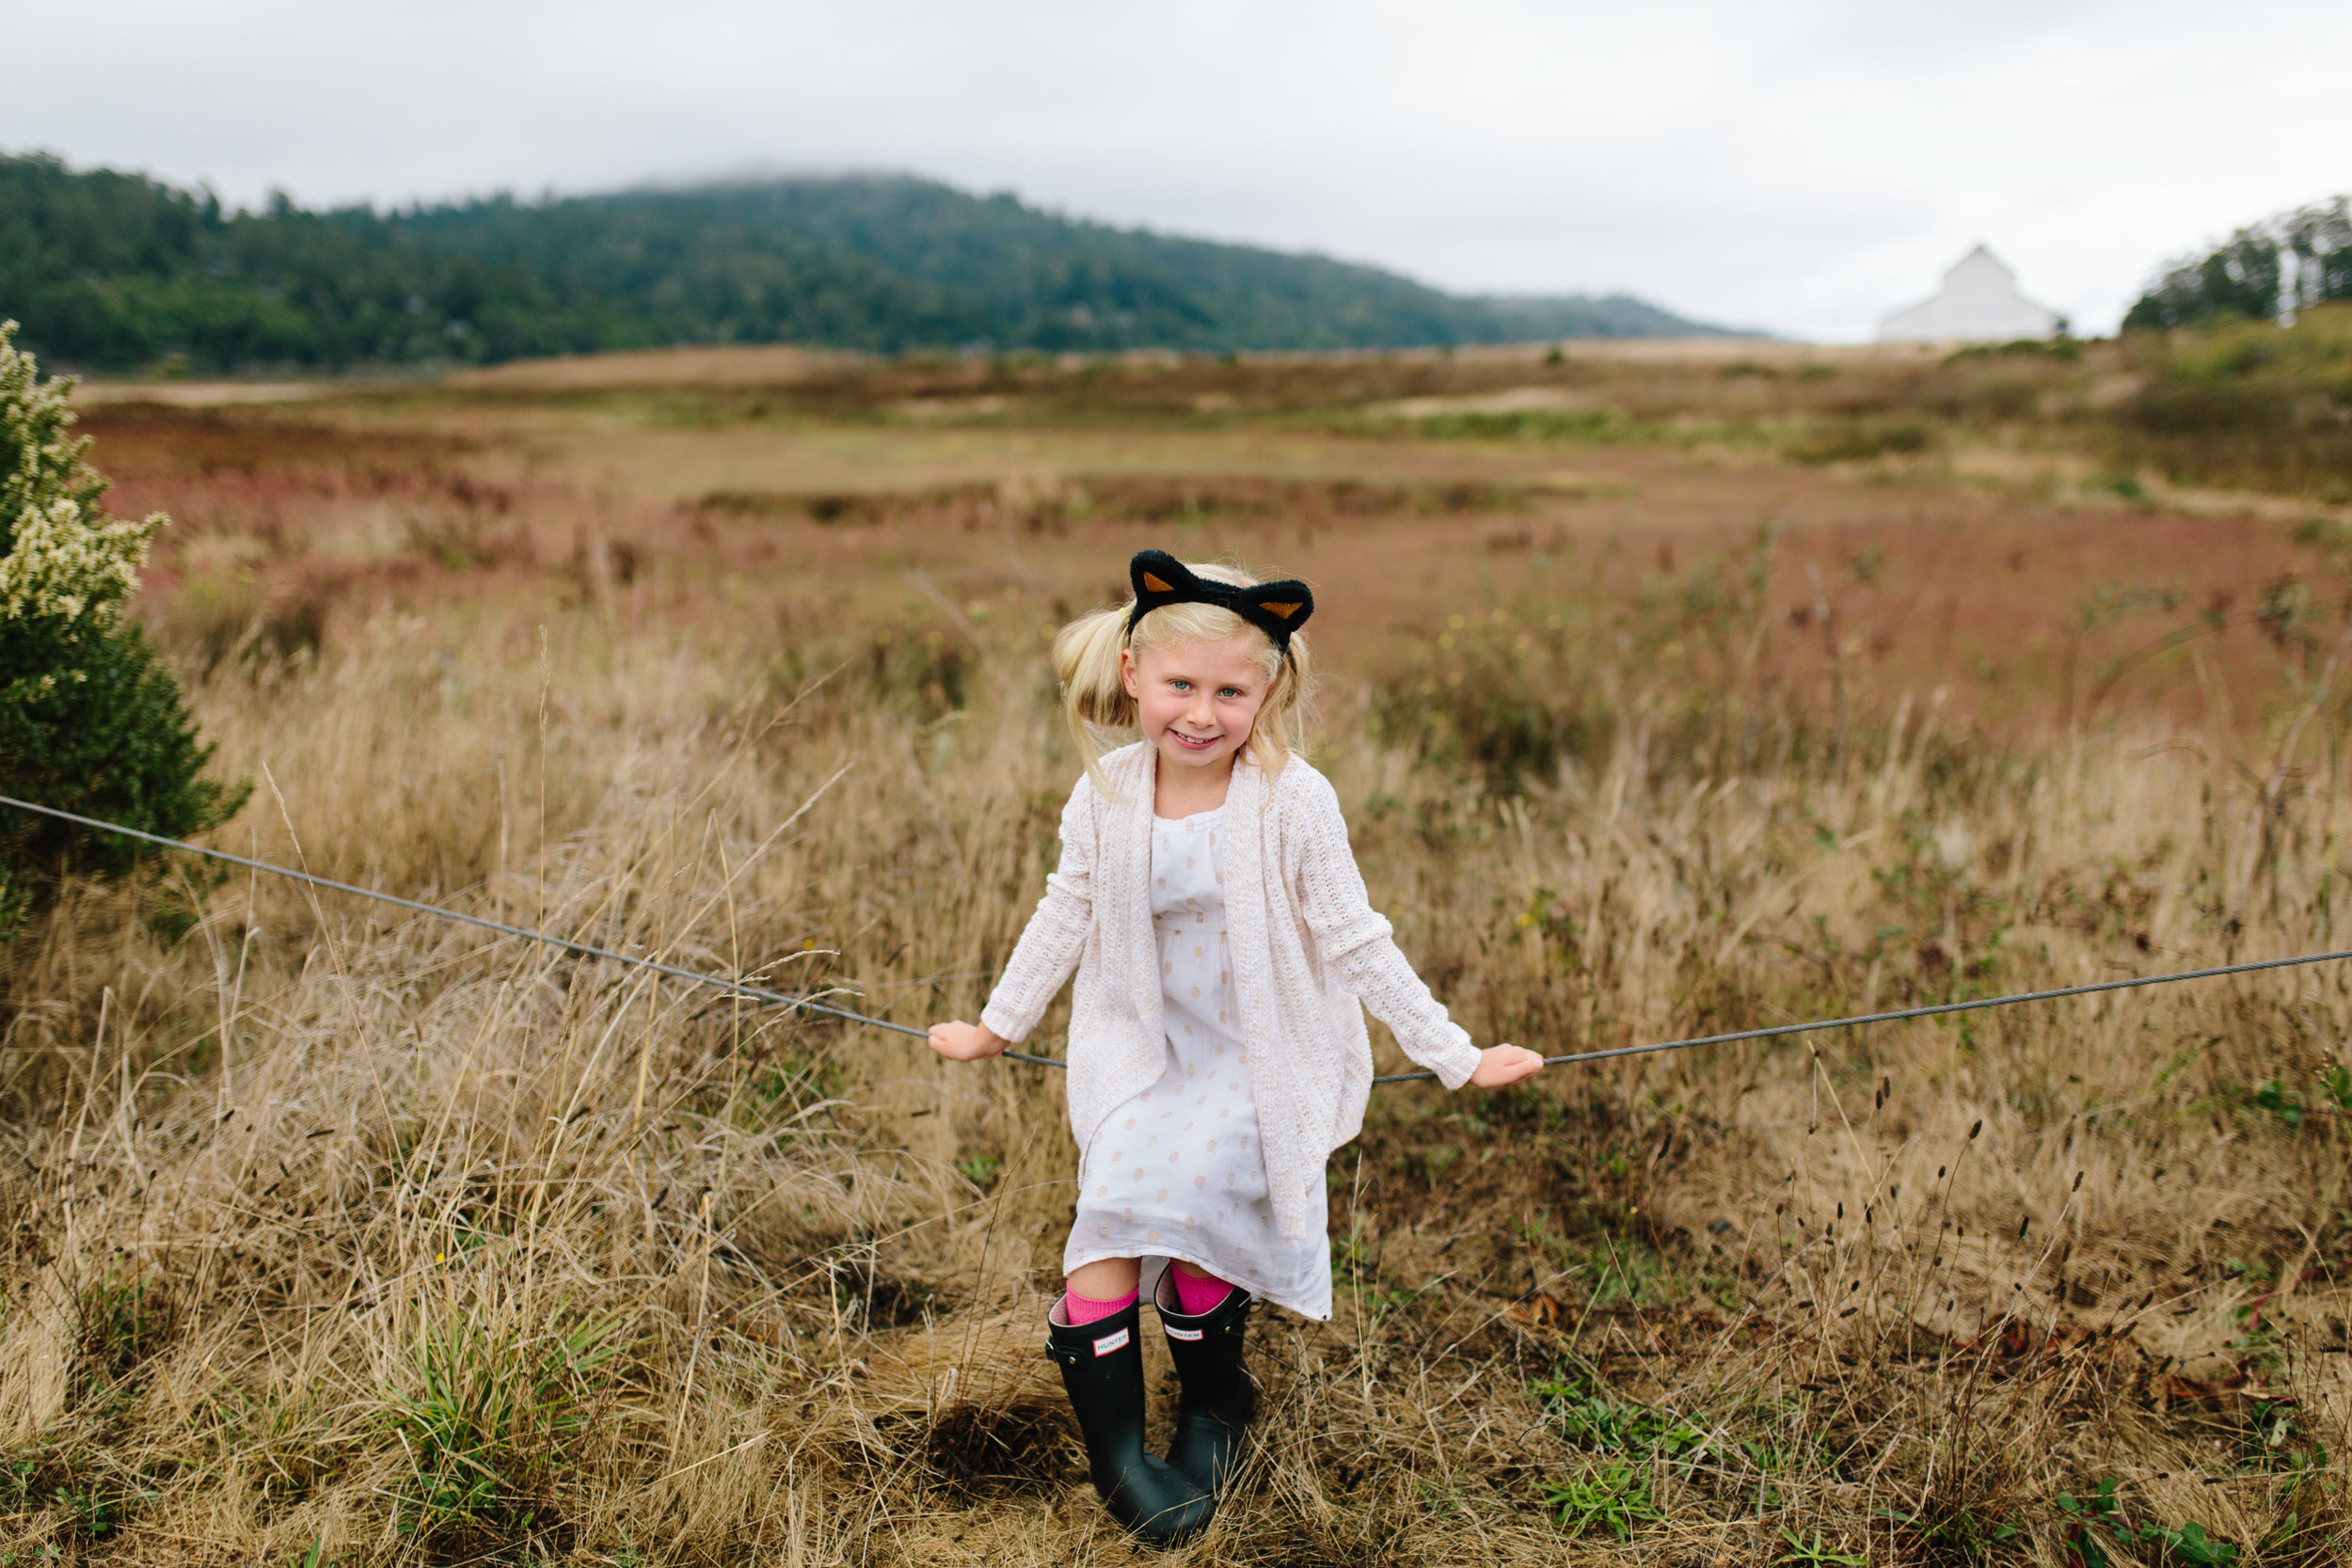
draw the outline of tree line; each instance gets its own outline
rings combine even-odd
[[[863,350],[1337,349],[1716,331],[1627,295],[1507,298],[1454,295],[1371,266],[1082,222],[1019,202],[898,175],[792,179],[523,201],[506,196],[380,212],[367,205],[311,212],[280,194],[255,212],[135,173],[73,169],[53,155],[0,155],[0,316],[22,322],[22,342],[56,364],[119,371],[179,364],[200,371],[482,363],[531,356],[691,343],[790,341]]]
[[[2352,297],[2352,198],[2340,196],[2331,201],[2306,206],[2239,230],[2205,252],[2170,264],[2125,314],[2123,329],[2168,328],[2233,319],[2276,320],[2290,312]]]

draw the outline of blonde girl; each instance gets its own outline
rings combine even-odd
[[[1332,787],[1293,752],[1311,697],[1308,647],[1297,632],[1314,610],[1309,588],[1145,550],[1131,562],[1132,601],[1064,626],[1053,647],[1069,724],[1088,762],[1060,819],[1060,861],[977,1024],[944,1022],[929,1031],[933,1049],[955,1061],[989,1057],[1024,1039],[1074,968],[1076,979],[1067,1053],[1069,1114],[1082,1154],[1075,1222],[1065,1251],[1066,1293],[1048,1313],[1048,1342],[1086,1437],[1093,1482],[1118,1522],[1148,1541],[1173,1544],[1207,1525],[1255,1402],[1242,1358],[1243,1332],[1253,1297],[1322,1320],[1332,1309],[1324,1170],[1329,1152],[1359,1133],[1372,1073],[1365,1006],[1448,1086],[1503,1086],[1534,1073],[1542,1058],[1510,1044],[1479,1050],[1418,978],[1368,898]],[[1146,1450],[1138,1311],[1147,1285],[1183,1386],[1176,1435],[1164,1461]]]

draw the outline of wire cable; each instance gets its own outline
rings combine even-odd
[[[2352,958],[2352,949],[2347,949],[2011,994],[1840,1018],[1547,1057],[1545,1066],[1557,1066],[1894,1022],[2117,990]],[[1376,1085],[1433,1080],[1438,1076],[1431,1070],[1376,1076],[1370,1081]]]
[[[39,815],[263,872],[316,887],[362,897],[556,947],[579,956],[601,959],[721,990],[744,997],[918,1037],[929,1037],[927,1031],[801,997],[615,951],[545,932],[345,882],[1,795],[0,803]],[[1064,1067],[1058,1059],[1009,1051],[1003,1054],[1040,1065]]]
[[[263,872],[303,883],[456,921],[587,957],[644,970],[749,998],[916,1037],[928,1037],[928,1031],[815,1001],[431,904],[1,795],[1,805]],[[1561,1066],[1904,1021],[2118,990],[2350,959],[2352,948],[2095,983],[1545,1057],[1544,1066]],[[1375,1085],[1436,1080],[1434,1069],[1374,1076]],[[1007,1049],[1002,1056],[1034,1065],[1067,1069],[1066,1060]]]

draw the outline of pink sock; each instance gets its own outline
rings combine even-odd
[[[1064,1311],[1072,1326],[1081,1326],[1096,1321],[1113,1316],[1136,1305],[1138,1299],[1137,1292],[1132,1291],[1121,1297],[1112,1301],[1096,1301],[1067,1288],[1064,1299]]]
[[[1224,1301],[1234,1288],[1230,1282],[1212,1275],[1196,1276],[1172,1264],[1170,1270],[1182,1314],[1194,1316],[1209,1311]]]

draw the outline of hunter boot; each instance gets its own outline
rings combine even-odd
[[[1242,1437],[1255,1411],[1254,1386],[1244,1363],[1245,1330],[1253,1298],[1237,1285],[1223,1301],[1204,1313],[1190,1316],[1178,1309],[1172,1265],[1161,1277],[1154,1302],[1182,1387],[1177,1432],[1168,1449],[1168,1463],[1216,1497],[1226,1488],[1238,1463]]]
[[[1145,1449],[1145,1382],[1138,1333],[1140,1303],[1082,1326],[1068,1325],[1058,1301],[1048,1316],[1048,1355],[1057,1364],[1085,1441],[1092,1481],[1109,1513],[1121,1527],[1152,1545],[1173,1546],[1207,1528],[1216,1505],[1201,1485]]]

